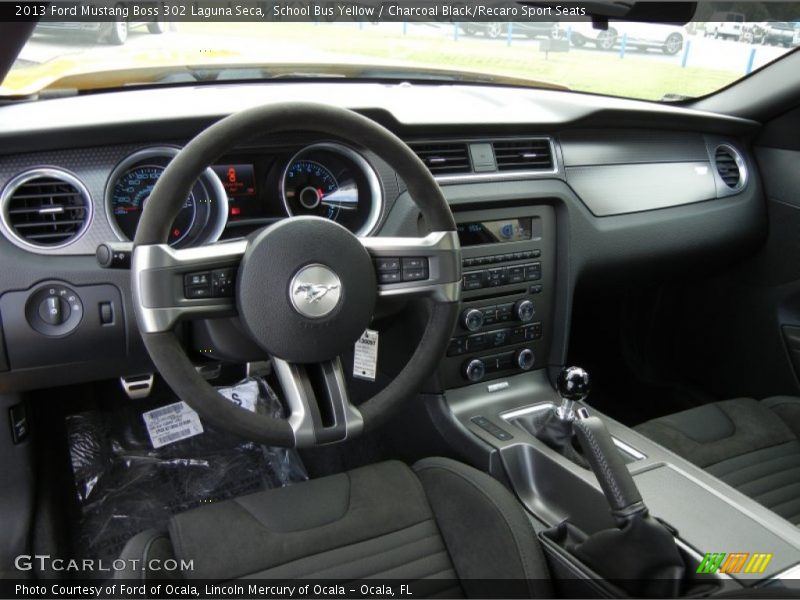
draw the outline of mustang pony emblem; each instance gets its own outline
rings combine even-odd
[[[294,294],[296,295],[305,293],[305,300],[309,303],[316,303],[325,296],[328,292],[339,288],[338,284],[329,285],[305,283],[299,283],[294,290]]]

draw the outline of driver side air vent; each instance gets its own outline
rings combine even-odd
[[[86,230],[92,215],[91,199],[86,189],[80,181],[70,174],[56,169],[36,169],[18,175],[9,182],[0,197],[3,222],[7,231],[24,245],[48,249],[60,248],[74,241]]]
[[[545,138],[539,139],[503,140],[492,142],[498,171],[528,170],[553,170],[553,161],[551,145],[549,140]]]
[[[733,190],[737,190],[744,186],[745,174],[745,165],[740,155],[732,147],[725,145],[721,145],[716,148],[714,158],[715,167],[720,177],[727,186]]]
[[[472,169],[466,143],[450,142],[420,142],[409,144],[412,149],[425,164],[434,176],[439,175],[463,173],[470,173]]]

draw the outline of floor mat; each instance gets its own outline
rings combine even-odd
[[[308,479],[296,450],[262,446],[217,430],[200,421],[198,416],[181,401],[161,406],[128,405],[110,410],[94,410],[68,416],[66,425],[80,516],[74,536],[77,556],[112,560],[118,556],[127,540],[137,533],[149,528],[164,528],[171,515],[208,503]],[[249,378],[229,388],[220,388],[220,392],[230,400],[250,410],[279,417],[283,411],[279,398],[262,378]]]

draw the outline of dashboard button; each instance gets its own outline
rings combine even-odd
[[[505,329],[502,329],[489,332],[486,334],[489,342],[489,345],[493,347],[499,347],[507,344],[509,336],[509,330]]]
[[[418,281],[428,279],[428,270],[420,268],[414,269],[404,269],[402,272],[402,281]]]
[[[525,280],[528,281],[537,280],[541,279],[541,263],[534,263],[530,265],[525,265]]]
[[[497,318],[499,322],[507,322],[512,320],[513,311],[514,305],[513,303],[508,303],[504,304],[498,305],[497,310]]]
[[[524,281],[524,268],[520,266],[521,267],[508,267],[508,283],[519,283]]]
[[[463,354],[467,351],[467,347],[466,338],[462,337],[451,339],[447,352],[447,356],[455,356]]]
[[[482,286],[483,272],[472,272],[470,273],[465,273],[463,277],[463,282],[462,286],[464,290],[469,290],[480,289]]]
[[[208,285],[210,282],[210,272],[199,272],[185,275],[184,282],[185,286],[189,286]]]
[[[472,335],[467,338],[467,351],[472,352],[485,349],[487,344],[487,339],[485,334],[475,334],[477,335]]]
[[[487,306],[480,309],[483,315],[483,319],[484,325],[491,325],[497,321],[497,313],[496,306]]]

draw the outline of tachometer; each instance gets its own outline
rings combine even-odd
[[[361,154],[344,145],[326,142],[308,146],[296,154],[286,166],[281,183],[281,190],[287,212],[290,216],[313,215],[336,221],[358,235],[369,234],[376,226],[382,210],[382,196],[378,178],[374,170]]]
[[[113,187],[111,198],[111,208],[117,223],[125,236],[132,240],[135,235],[137,226],[145,204],[163,171],[165,167],[154,165],[142,165],[130,169],[121,175]],[[170,231],[169,244],[176,244],[185,238],[191,230],[197,215],[197,203],[194,194],[190,193],[174,222]]]

